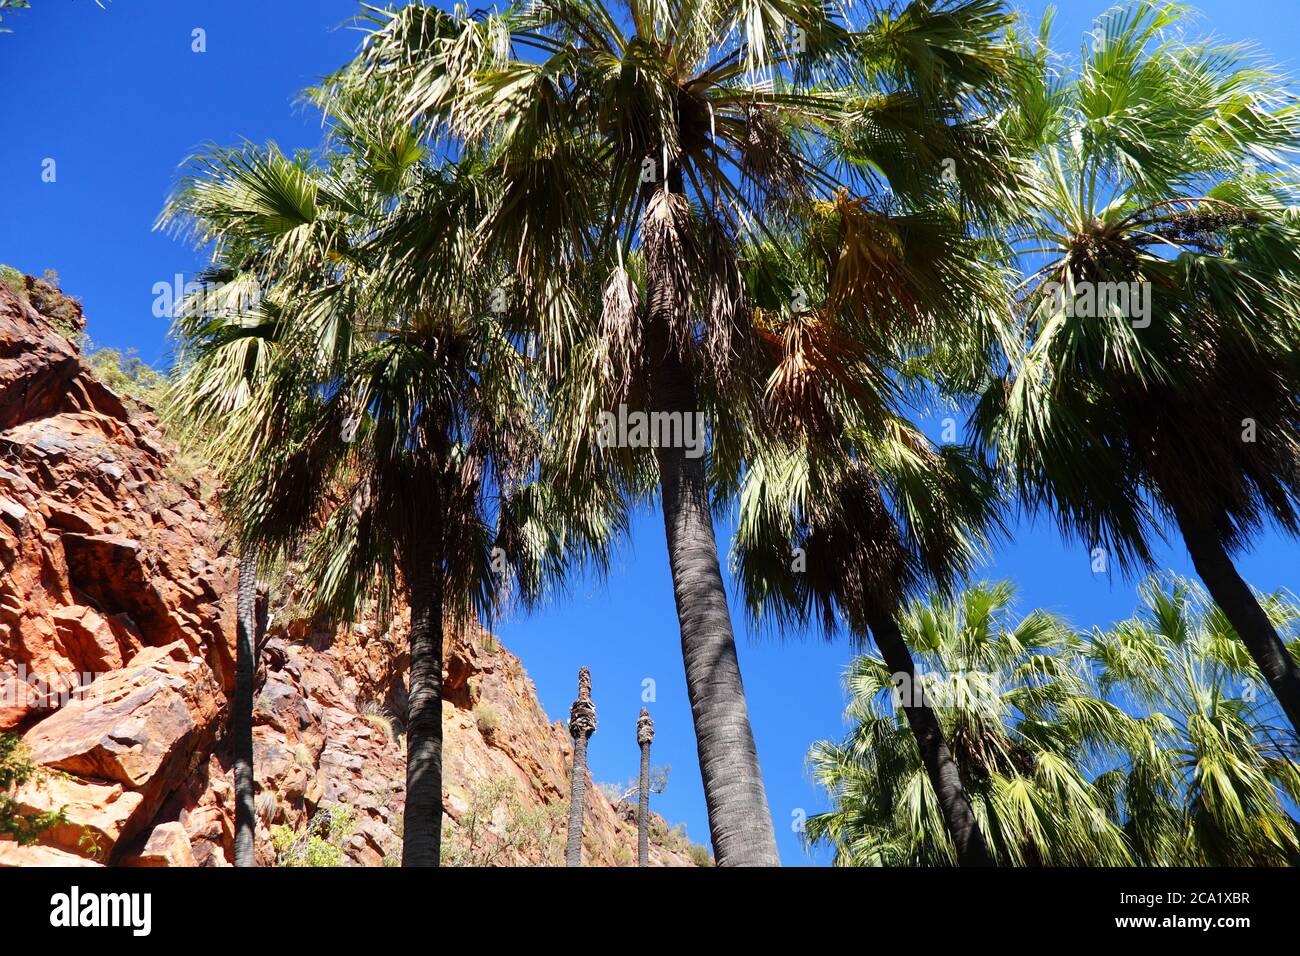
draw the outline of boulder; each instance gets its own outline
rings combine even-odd
[[[141,803],[124,829],[130,831],[151,818],[169,794],[179,786],[205,757],[215,738],[217,718],[222,703],[218,686],[204,659],[192,656],[185,644],[179,642],[166,648],[145,648],[122,669],[105,674],[90,685],[85,694],[39,723],[23,737],[35,761],[47,767],[88,778],[115,782],[136,793]]]
[[[20,846],[16,843],[0,841],[0,868],[17,867],[96,867],[104,865],[90,858],[45,845]]]
[[[41,843],[101,860],[107,859],[128,823],[140,808],[144,798],[138,793],[125,789],[121,784],[84,780],[61,774],[48,774],[20,789],[15,795],[15,802],[20,810],[31,813],[49,812],[62,810],[67,822],[46,832],[41,838]]]
[[[185,827],[180,822],[168,822],[155,827],[149,834],[142,849],[137,853],[129,854],[121,860],[122,865],[137,867],[193,867],[197,865]]]

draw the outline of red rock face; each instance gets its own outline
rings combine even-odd
[[[233,680],[232,561],[222,550],[210,510],[189,488],[170,480],[156,419],[99,384],[80,359],[73,344],[6,288],[0,290],[0,573],[0,731],[24,727],[48,712],[42,693],[58,695],[123,666],[145,648],[180,645],[228,690]]]
[[[235,561],[197,481],[178,477],[153,413],[97,383],[70,340],[4,286],[0,286],[0,732],[20,733],[36,761],[52,772],[17,795],[32,812],[63,808],[68,822],[26,849],[0,841],[0,865],[224,866],[233,858],[233,786],[228,749],[222,740],[233,681]],[[259,864],[276,863],[271,828],[300,832],[319,809],[346,805],[349,831],[340,841],[348,864],[391,864],[399,858],[405,763],[400,737],[407,641],[401,620],[385,628],[371,621],[332,634],[289,620],[274,623],[258,673],[254,720]],[[479,865],[559,862],[571,745],[562,723],[547,720],[519,660],[473,628],[448,641],[446,655],[444,806],[453,861]],[[632,865],[636,846],[633,808],[612,805],[599,789],[589,788],[584,859],[595,865]],[[690,865],[683,843],[657,838],[651,856],[655,865]]]

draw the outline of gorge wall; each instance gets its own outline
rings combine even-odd
[[[18,734],[43,772],[16,794],[25,811],[63,810],[67,821],[29,847],[0,841],[0,865],[224,866],[232,860],[233,782],[223,734],[234,676],[234,556],[222,536],[210,492],[169,445],[150,409],[99,382],[76,343],[84,320],[73,300],[61,300],[56,315],[28,279],[27,291],[0,284],[0,733]],[[289,601],[273,587],[269,635],[259,668],[254,721],[259,864],[283,863],[303,849],[308,822],[338,814],[330,834],[347,864],[392,864],[399,856],[405,761],[401,738],[405,634],[401,619],[383,627],[373,621],[333,632],[293,618]],[[560,863],[562,859],[571,743],[563,723],[549,721],[520,662],[485,632],[470,630],[450,638],[446,647],[444,793],[447,862],[471,865]],[[635,863],[635,808],[589,785],[584,860],[597,866]],[[654,818],[653,865],[692,865],[690,842]],[[302,588],[289,570],[279,588]]]

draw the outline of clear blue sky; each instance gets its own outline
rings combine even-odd
[[[90,0],[34,0],[35,9],[5,18],[14,33],[0,35],[0,88],[6,91],[5,130],[0,136],[0,261],[34,274],[52,266],[86,306],[90,334],[98,344],[137,349],[146,361],[166,365],[166,320],[153,316],[154,284],[192,273],[201,263],[194,251],[150,229],[181,162],[204,143],[275,140],[287,151],[320,143],[317,115],[294,104],[299,91],[352,54],[359,36],[345,25],[357,9],[352,0],[115,0],[100,9]],[[686,822],[694,839],[706,842],[708,830],[696,760],[661,520],[656,512],[644,512],[605,585],[578,582],[570,599],[541,615],[501,624],[502,640],[526,663],[549,715],[563,718],[574,695],[578,666],[590,666],[601,721],[589,755],[597,780],[625,780],[638,770],[634,730],[644,679],[655,681],[655,762],[672,764],[671,784],[655,805],[669,820]],[[810,863],[790,823],[797,812],[825,809],[826,800],[808,781],[803,760],[810,741],[842,733],[840,677],[850,653],[844,645],[751,635],[742,614],[734,614],[750,708],[784,863]],[[1064,546],[1050,528],[1020,523],[1012,541],[995,554],[984,574],[1018,581],[1023,607],[1042,606],[1063,613],[1079,625],[1106,625],[1133,613],[1134,583],[1092,574],[1083,548]],[[1293,74],[1300,60],[1295,0],[1203,0],[1201,26],[1227,38],[1256,41]],[[1298,587],[1299,544],[1270,534],[1240,565],[1258,588]],[[1066,0],[1057,21],[1056,46],[1073,54],[1090,20],[1106,4]],[[1164,566],[1190,575],[1190,563],[1180,544],[1163,552]],[[55,183],[42,182],[42,164],[48,157],[58,163]],[[191,52],[193,29],[206,30],[206,53]],[[1037,0],[1018,3],[1035,21],[1045,4]],[[728,527],[719,526],[720,547],[728,547]]]

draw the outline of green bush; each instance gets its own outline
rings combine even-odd
[[[693,863],[698,867],[711,867],[715,865],[708,848],[704,845],[692,843],[690,846],[689,855]]]
[[[338,867],[346,865],[344,845],[356,828],[352,809],[342,803],[320,808],[303,831],[296,831],[285,823],[271,827],[272,843],[276,853],[276,865],[282,867]]]
[[[18,270],[6,264],[0,264],[0,284],[7,286],[14,295],[23,301],[27,301],[27,297],[24,274]]]
[[[484,737],[491,737],[500,726],[501,720],[495,709],[486,703],[482,703],[473,708],[478,728]]]
[[[166,386],[166,378],[138,357],[135,349],[129,349],[124,352],[114,348],[105,347],[92,350],[87,357],[88,363],[101,382],[120,394],[126,395],[150,406],[156,406],[162,396]]]
[[[521,801],[514,780],[502,778],[474,789],[470,796],[470,806],[457,828],[444,819],[441,865],[477,867],[515,865],[522,859],[540,861],[542,865],[559,866],[562,861],[564,827],[567,817],[567,806],[561,801],[531,808]],[[494,826],[494,820],[499,816],[503,818],[502,824]]]
[[[44,771],[32,761],[28,749],[16,735],[0,733],[0,837],[9,837],[21,845],[33,844],[48,828],[67,823],[63,808],[57,811],[32,814],[20,811],[14,799],[17,790],[28,782],[39,780]]]
[[[46,269],[43,278],[25,277],[26,297],[33,308],[48,318],[66,335],[75,336],[79,334],[84,326],[84,313],[80,301],[63,293],[58,273],[51,269]]]

